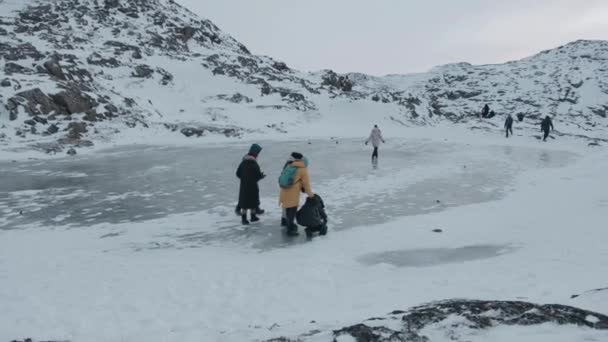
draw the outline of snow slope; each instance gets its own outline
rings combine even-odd
[[[465,127],[500,128],[505,114],[521,114],[525,117],[519,126],[536,130],[539,118],[548,115],[554,116],[559,134],[587,136],[593,140],[606,139],[608,100],[607,69],[608,43],[603,41],[580,41],[521,60],[501,65],[474,66],[464,63],[438,67],[425,74],[374,77],[361,74],[338,75],[330,71],[303,73],[269,57],[251,55],[246,47],[219,29],[209,20],[200,18],[175,2],[167,0],[58,0],[34,0],[23,2],[8,0],[1,3],[0,49],[0,143],[5,149],[32,146],[45,152],[58,152],[66,145],[81,146],[155,142],[157,137],[184,143],[187,135],[192,138],[213,135],[253,138],[260,135],[279,135],[284,137],[362,135],[373,122],[395,131],[410,126],[462,123]],[[493,119],[480,121],[477,114],[485,102],[499,115]]]

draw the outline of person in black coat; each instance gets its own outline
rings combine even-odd
[[[543,139],[543,141],[547,141],[546,140],[549,135],[549,134],[554,128],[551,118],[548,116],[546,116],[544,120],[541,123],[541,130],[544,134]]]
[[[514,120],[510,113],[505,121],[505,123],[504,127],[506,131],[506,135],[507,139],[509,136],[509,132],[512,136],[513,134],[513,124]]]
[[[240,180],[239,200],[238,207],[241,208],[241,212],[242,224],[247,225],[250,223],[247,218],[247,210],[250,211],[251,222],[257,222],[259,219],[256,214],[256,209],[259,208],[260,203],[258,182],[266,177],[262,172],[257,162],[257,158],[262,149],[258,144],[253,144],[250,149],[248,154],[242,161],[236,171],[236,175]]]
[[[481,115],[482,118],[487,118],[490,112],[490,106],[489,108],[488,104],[485,104],[482,110]]]
[[[306,227],[305,231],[308,238],[312,238],[314,232],[319,232],[320,235],[327,235],[327,226],[328,218],[324,209],[325,207],[323,200],[317,193],[312,198],[308,198],[303,206],[297,213],[296,218],[299,225]]]

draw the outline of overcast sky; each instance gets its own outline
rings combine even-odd
[[[521,58],[579,39],[608,39],[608,0],[177,0],[201,16],[211,20],[222,29],[246,45],[253,53],[268,55],[300,70],[313,71],[329,68],[341,72],[362,72],[379,75],[394,73],[422,72],[441,64],[465,61],[477,64],[498,63]]]

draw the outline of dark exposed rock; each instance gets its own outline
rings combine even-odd
[[[88,110],[83,118],[83,120],[91,122],[95,122],[99,119],[98,115],[95,110]]]
[[[45,118],[38,116],[34,116],[33,120],[37,122],[45,125],[48,124],[48,120]]]
[[[155,71],[162,75],[161,84],[164,85],[168,85],[173,79],[173,75],[164,69],[159,67]]]
[[[196,135],[198,137],[202,136],[204,134],[205,130],[206,129],[201,128],[197,128],[187,127],[188,128],[183,128],[181,131],[181,133],[187,137],[191,137]]]
[[[24,123],[31,126],[35,126],[36,125],[36,121],[32,119],[31,119],[24,121]]]
[[[3,87],[10,87],[12,85],[10,80],[7,78],[6,78],[1,81],[0,82],[0,86]]]
[[[61,80],[66,80],[66,77],[64,73],[62,68],[57,59],[54,59],[47,61],[44,63],[44,67],[48,73],[48,74]]]
[[[522,113],[518,113],[517,116],[518,121],[522,122],[524,120],[525,116],[526,115]]]
[[[99,53],[93,53],[92,55],[87,58],[87,63],[93,65],[103,66],[104,67],[115,68],[120,66],[120,63],[116,58],[112,57],[106,58],[102,57]]]
[[[124,98],[124,102],[127,107],[133,107],[138,104],[136,102],[134,99],[130,98],[126,97],[128,98]]]
[[[150,78],[154,72],[154,71],[150,66],[143,64],[136,66],[134,71],[130,74],[134,77],[141,78]]]
[[[461,329],[465,331],[476,330],[484,330],[502,326],[527,326],[547,324],[572,325],[588,329],[608,330],[608,316],[598,313],[563,305],[550,304],[546,305],[539,305],[526,302],[506,301],[449,300],[416,307],[406,311],[394,311],[385,319],[390,321],[401,320],[401,328],[394,328],[400,325],[391,324],[391,328],[383,325],[384,319],[367,320],[368,324],[358,324],[333,331],[333,341],[349,337],[356,341],[375,342],[430,342],[429,337],[425,335],[425,330],[431,325],[450,321],[449,328],[452,333]],[[292,340],[282,337],[287,341],[306,341],[302,336]],[[455,334],[453,341],[465,341],[460,339]]]
[[[48,114],[52,112],[59,113],[65,113],[65,109],[58,106],[55,103],[51,98],[42,92],[39,88],[29,90],[18,93],[13,97],[8,100],[8,108],[11,115],[11,120],[17,119],[18,107],[21,106],[24,108],[25,112],[31,115]]]
[[[104,0],[104,5],[105,9],[110,9],[117,8],[121,5],[120,4],[119,0]]]
[[[81,113],[86,112],[90,110],[95,106],[95,102],[90,96],[83,93],[75,89],[69,89],[51,96],[56,104],[66,109],[68,114]]]
[[[141,59],[143,58],[141,52],[142,51],[137,50],[132,52],[132,58],[137,59]]]
[[[132,45],[127,44],[117,41],[105,41],[104,45],[113,47],[115,52],[115,54],[119,55],[127,51],[137,52],[141,57],[141,50],[139,47]]]
[[[184,43],[190,40],[195,35],[196,31],[196,29],[190,26],[186,26],[182,28],[179,28],[177,31],[180,38]]]
[[[348,76],[337,75],[334,71],[328,69],[322,77],[322,84],[332,87],[345,92],[351,92],[353,87],[354,83],[350,80]]]
[[[5,58],[8,61],[16,61],[25,59],[29,58],[33,59],[37,61],[45,57],[40,51],[39,51],[30,43],[25,43],[17,45],[13,45],[2,43],[0,43],[0,56]]]
[[[77,154],[76,150],[74,148],[70,148],[69,150],[68,148],[67,154],[71,156],[73,156]]]
[[[603,118],[604,118],[608,117],[608,105],[604,105],[600,108],[601,107],[594,108],[590,108],[593,113]]]
[[[19,64],[12,62],[7,62],[4,67],[4,73],[9,76],[15,74],[23,74],[30,75],[34,73],[34,70],[31,69],[23,66]]]
[[[87,128],[87,124],[84,122],[71,122],[68,126],[67,128],[68,132],[68,138],[71,139],[80,139],[84,133],[88,132]]]
[[[47,132],[49,134],[54,134],[58,132],[59,130],[59,128],[54,124],[52,124],[48,127]]]
[[[236,93],[231,96],[224,94],[218,95],[217,98],[221,100],[223,100],[234,103],[252,103],[253,101],[254,100],[244,95],[239,93]]]
[[[277,70],[283,72],[288,71],[290,70],[286,63],[282,62],[274,62],[272,66]]]

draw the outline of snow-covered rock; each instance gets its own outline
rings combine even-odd
[[[273,339],[267,342],[339,341],[344,340],[375,342],[414,342],[437,341],[437,336],[442,336],[441,341],[470,341],[473,336],[480,336],[479,331],[496,329],[500,327],[528,327],[533,333],[533,327],[545,324],[553,324],[557,326],[571,326],[575,328],[604,330],[608,329],[608,316],[564,305],[539,305],[526,302],[508,301],[449,300],[416,307],[406,311],[397,310],[384,317],[377,317],[371,318],[364,322],[332,331],[328,334],[318,330],[307,333],[292,339],[285,337]]]

